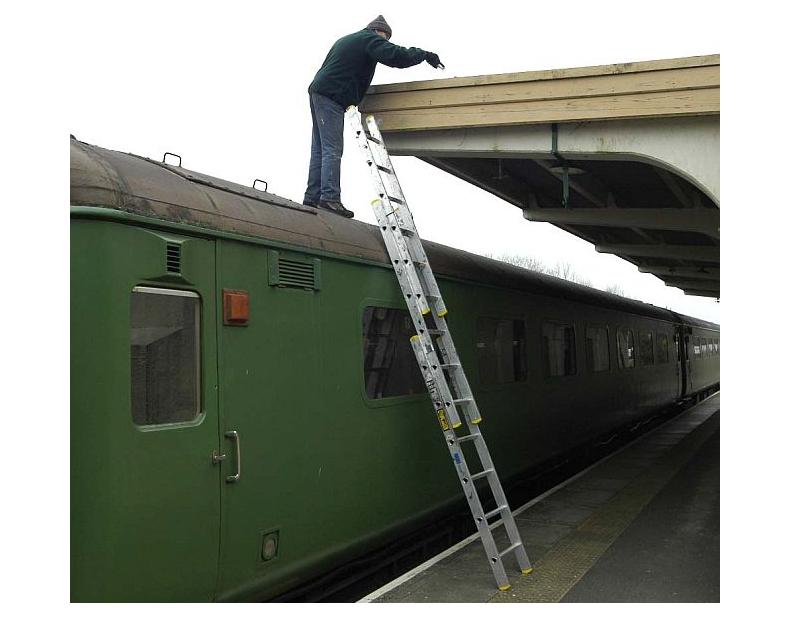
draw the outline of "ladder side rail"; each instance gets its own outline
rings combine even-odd
[[[523,573],[530,572],[531,565],[525,549],[509,504],[484,438],[478,427],[468,420],[467,425],[470,433],[475,433],[479,434],[474,443],[483,471],[491,471],[487,478],[494,501],[497,507],[504,507],[500,514],[501,520],[506,530],[510,543],[513,548],[516,560]]]
[[[419,259],[415,265],[416,268],[421,275],[420,280],[424,283],[430,297],[434,298],[433,306],[437,317],[442,318],[447,314],[447,310],[443,296],[440,290],[434,274],[430,266],[429,260],[419,237],[418,236],[411,240],[410,244],[414,252]]]
[[[357,140],[362,149],[366,152],[368,165],[378,188],[380,196],[386,207],[384,215],[388,216],[392,214],[396,217],[400,228],[416,233],[416,229],[410,212],[407,207],[404,195],[395,175],[387,151],[384,156],[383,140],[377,127],[373,122],[371,126],[372,132],[369,125],[362,122],[357,113],[352,113],[351,122],[356,133]],[[379,167],[383,162],[389,165],[383,167],[390,171],[388,175]],[[398,203],[389,198],[395,198]],[[394,182],[388,181],[390,177]]]
[[[407,239],[402,233],[397,222],[388,217],[385,211],[385,204],[382,200],[373,201],[372,206],[385,244],[405,297],[409,299],[415,298],[419,311],[423,314],[427,314],[429,308],[427,299],[422,296],[417,296],[416,291],[421,290],[422,286],[412,260],[407,243]],[[379,175],[373,174],[376,185],[382,184],[382,180]],[[407,285],[403,288],[404,280]]]
[[[464,409],[469,419],[476,424],[482,420],[481,416],[459,357],[456,350],[452,337],[444,319],[437,316],[436,321],[437,330],[441,327],[443,334],[437,338],[443,364],[448,365],[456,365],[456,367],[451,369],[450,376],[455,388],[458,398],[471,400]]]
[[[424,301],[420,300],[420,311],[425,315],[429,307],[428,296],[437,298],[434,305],[437,315],[441,315],[443,304],[438,288],[430,273],[423,272],[423,278],[420,277],[414,261],[428,261],[411,221],[411,229],[398,215],[397,211],[389,200],[384,176],[374,165],[370,167],[376,186],[384,189],[379,204],[373,203],[373,210],[379,223],[382,233],[390,233],[395,238],[395,242],[405,256],[403,257],[412,289],[421,290],[424,294],[426,287],[429,292]],[[411,236],[403,235],[403,230],[414,231]],[[371,153],[371,146],[365,139],[361,139],[366,144]]]
[[[374,117],[369,114],[363,123],[355,109],[351,119],[359,144],[364,150],[380,199],[373,202],[373,208],[408,310],[414,321],[417,335],[411,338],[411,345],[436,412],[449,450],[498,586],[502,591],[510,587],[502,560],[503,556],[513,551],[524,575],[532,570],[515,522],[483,436],[477,425],[481,420],[478,408],[456,350],[445,316],[447,309],[420,239],[411,213]],[[473,440],[483,470],[474,475],[470,473],[460,443]],[[482,505],[474,481],[483,477],[487,479],[496,507],[487,512]],[[491,531],[502,522],[512,545],[500,553]],[[459,436],[454,430],[462,425],[462,414],[467,423],[469,433]],[[424,317],[434,308],[434,328],[429,328]],[[489,518],[500,515],[500,520],[489,525]]]
[[[434,305],[437,316],[445,316],[447,310],[420,239],[411,213],[387,151],[380,131],[373,116],[368,116],[365,123],[361,123],[361,128],[365,131],[359,139],[371,156],[373,162],[370,166],[373,176],[378,177],[384,190],[384,195],[380,198],[388,200],[389,195],[401,201],[396,204],[389,200],[387,206],[393,215],[398,221],[401,228],[414,233],[408,241],[410,252],[415,261],[419,264],[419,270],[427,290],[427,296],[436,298]],[[354,124],[356,117],[352,116]],[[371,141],[368,136],[373,137]]]
[[[397,178],[393,165],[381,133],[378,127],[376,119],[373,115],[368,115],[365,121],[362,125],[374,141],[369,144],[370,152],[377,150],[381,151],[381,157],[379,158],[388,170],[392,178],[396,180]],[[398,181],[391,187],[398,192],[397,198],[401,199],[402,203],[398,205],[398,209],[407,224],[416,229],[412,213],[408,207],[403,193]],[[373,149],[373,144],[379,148]]]
[[[389,195],[393,195],[405,202],[405,197],[395,177],[371,166],[375,178],[380,180],[381,185],[384,189],[384,195],[380,196],[384,203],[384,209],[383,214],[391,223],[394,219],[401,230],[413,233],[406,237],[406,244],[418,273],[420,281],[425,285],[426,296],[435,300],[433,304],[427,303],[434,306],[437,316],[441,317],[446,315],[447,310],[437,282],[430,266],[429,260],[420,239],[416,228],[410,215],[404,216],[403,207],[387,201]],[[369,145],[370,152],[374,153],[373,146]]]
[[[419,295],[415,292],[421,288],[415,271],[404,263],[403,254],[407,255],[407,251],[399,244],[393,233],[387,225],[385,230],[382,228],[381,232],[394,270],[401,288],[404,300],[411,307],[412,303],[415,310],[422,315],[427,314],[430,310],[427,301],[424,296],[417,296]]]
[[[457,473],[463,488],[463,491],[469,505],[477,529],[479,533],[498,587],[502,590],[508,589],[510,585],[500,553],[482,507],[477,489],[474,483],[473,477],[468,468],[462,451],[458,443],[448,440],[447,444]]]
[[[428,390],[433,402],[436,413],[443,431],[460,427],[462,423],[458,410],[454,403],[451,391],[440,365],[436,364],[437,360],[430,360],[429,351],[433,350],[433,345],[426,333],[421,331],[417,325],[417,336],[411,338],[411,344]]]

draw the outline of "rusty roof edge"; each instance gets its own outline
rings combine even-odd
[[[136,218],[151,219],[163,226],[198,227],[210,233],[299,248],[321,253],[385,264],[391,267],[378,227],[369,223],[345,219],[333,214],[319,213],[311,217],[292,209],[256,210],[262,217],[251,220],[241,219],[248,202],[256,200],[244,195],[217,205],[211,193],[226,191],[212,186],[195,187],[195,182],[150,159],[73,141],[85,159],[85,164],[78,160],[71,160],[71,205],[79,210],[74,215],[90,215],[92,210],[100,212],[110,210]],[[583,303],[600,303],[604,306],[663,320],[669,311],[637,300],[625,298],[511,265],[434,242],[422,240],[435,271],[445,277],[490,286],[515,289],[525,293],[559,297]],[[139,194],[135,186],[143,181],[136,177],[135,161],[147,163],[168,176],[159,180],[169,185],[162,196]],[[199,210],[178,200],[167,203],[162,200],[181,193],[184,200],[201,200],[211,205],[211,211]],[[149,173],[147,186],[155,180]],[[186,193],[187,187],[194,186],[194,191]]]

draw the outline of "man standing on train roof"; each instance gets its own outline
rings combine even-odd
[[[343,131],[345,110],[350,106],[359,104],[371,82],[377,63],[397,68],[411,67],[425,61],[435,68],[444,68],[437,54],[413,47],[406,48],[389,43],[393,31],[381,14],[362,30],[341,38],[334,43],[308,89],[313,126],[310,164],[307,187],[302,204],[332,211],[347,218],[352,218],[354,214],[341,204],[340,167],[343,148]]]

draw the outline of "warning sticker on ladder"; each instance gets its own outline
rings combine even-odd
[[[449,424],[448,424],[444,409],[440,409],[437,411],[437,415],[440,424],[444,432],[445,431],[449,430]]]

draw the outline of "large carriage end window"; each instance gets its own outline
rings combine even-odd
[[[634,333],[632,329],[619,329],[617,332],[618,357],[619,368],[632,368],[635,364],[635,354]]]
[[[135,287],[132,292],[130,308],[131,410],[134,423],[141,425],[154,425],[190,421],[200,413],[200,301],[197,294],[187,291],[142,287]]]
[[[402,309],[369,306],[365,308],[362,321],[363,350],[365,391],[369,399],[376,399],[422,393],[426,392],[423,380],[410,343],[410,338],[416,333],[407,309]]]
[[[544,322],[543,327],[544,350],[546,357],[545,370],[548,376],[558,376],[575,375],[577,371],[576,366],[576,347],[574,327],[568,325],[549,322]]]
[[[480,381],[486,385],[522,382],[527,379],[525,324],[523,320],[499,319],[484,317],[478,317],[478,338],[477,343]]]
[[[653,333],[649,331],[639,331],[639,358],[643,365],[645,366],[654,365]]]
[[[608,330],[604,327],[597,327],[587,326],[586,331],[586,342],[587,366],[591,372],[608,371],[610,367],[609,353]]]
[[[698,359],[701,355],[701,349],[700,338],[698,337],[693,337],[693,347],[694,357]]]
[[[669,340],[667,335],[663,333],[657,333],[656,338],[656,359],[658,364],[667,363],[669,360]]]

